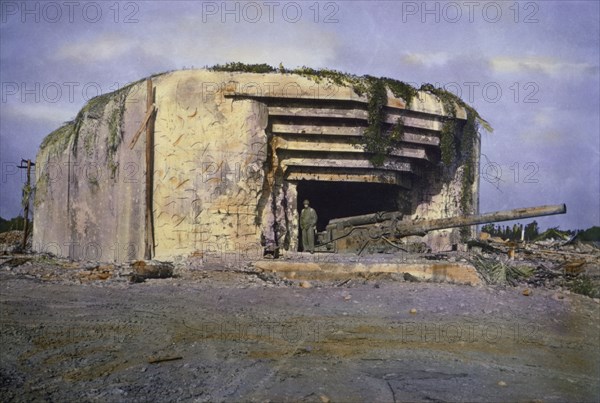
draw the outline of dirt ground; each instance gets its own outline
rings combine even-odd
[[[246,401],[367,402],[444,401],[600,401],[600,305],[597,300],[560,289],[533,288],[528,296],[520,286],[471,286],[405,281],[397,276],[354,277],[346,281],[291,281],[221,266],[188,267],[173,278],[147,280],[141,284],[130,283],[120,267],[89,268],[82,264],[48,259],[10,261],[0,266],[0,401]]]

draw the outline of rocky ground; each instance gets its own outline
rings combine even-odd
[[[518,254],[514,264],[491,252],[478,255],[488,262],[496,260],[506,265],[537,267],[529,277],[479,287],[415,281],[398,274],[355,275],[343,280],[304,280],[260,272],[249,262],[212,262],[196,257],[173,263],[173,277],[132,282],[133,266],[70,261],[47,256],[11,255],[0,258],[0,401],[332,401],[598,401],[600,397],[600,300],[572,292],[572,279],[584,274],[593,280],[598,271],[598,251],[571,251],[589,256],[571,272],[565,268],[582,257],[554,260],[527,260],[528,253]],[[429,259],[468,260],[472,257],[458,253],[433,256]]]

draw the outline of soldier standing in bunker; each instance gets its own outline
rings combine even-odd
[[[304,200],[303,204],[305,209],[302,209],[300,217],[300,224],[302,232],[302,239],[303,251],[309,251],[310,253],[314,253],[314,240],[316,228],[317,218],[317,214],[315,210],[309,206],[309,200]]]

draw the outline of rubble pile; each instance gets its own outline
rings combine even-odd
[[[574,239],[543,239],[533,242],[513,242],[482,233],[479,239],[468,242],[468,250],[430,253],[418,253],[397,249],[359,254],[318,253],[314,255],[299,253],[287,253],[276,260],[302,265],[311,265],[322,263],[359,265],[363,264],[392,263],[410,265],[466,264],[475,268],[484,284],[505,286],[554,289],[559,291],[572,292],[600,299],[600,247],[597,242]],[[90,283],[99,285],[120,283],[126,286],[133,283],[161,281],[179,283],[204,283],[211,286],[228,283],[242,287],[306,287],[304,280],[310,280],[313,286],[318,287],[332,281],[337,285],[342,281],[345,287],[369,281],[430,281],[409,276],[405,273],[360,273],[351,271],[331,277],[308,276],[303,272],[272,272],[261,270],[256,262],[224,262],[207,255],[193,254],[187,257],[180,256],[172,262],[150,261],[137,261],[109,264],[97,261],[74,261],[45,254],[30,254],[18,255],[13,252],[20,244],[22,234],[19,230],[0,234],[0,269],[15,276],[45,281],[78,284]]]
[[[66,284],[77,284],[92,283],[101,284],[107,282],[124,282],[128,280],[131,270],[130,265],[110,264],[105,264],[98,262],[78,262],[57,258],[47,254],[41,254],[37,255],[9,255],[0,257],[0,270],[7,272],[14,276],[34,280],[48,282],[58,282]]]
[[[514,242],[495,237],[489,237],[483,232],[480,240],[469,242],[471,252],[475,252],[476,257],[474,265],[480,270],[490,269],[496,261],[497,271],[506,271],[505,282],[514,285],[525,283],[533,287],[560,288],[595,298],[600,298],[600,249],[595,242],[586,242],[575,239],[552,238],[531,242]]]
[[[4,255],[17,252],[21,247],[22,242],[23,238],[23,232],[19,230],[15,230],[11,231],[0,233],[0,255]],[[31,246],[31,237],[28,241],[29,246]]]

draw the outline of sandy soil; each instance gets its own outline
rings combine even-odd
[[[405,282],[390,276],[368,279],[353,278],[349,281],[311,282],[311,288],[301,288],[300,283],[205,267],[168,279],[157,279],[134,285],[118,274],[102,281],[102,276],[83,276],[81,267],[66,263],[45,265],[32,261],[19,265],[3,265],[0,269],[0,332],[1,336],[0,401],[314,401],[318,402],[375,401],[600,401],[600,306],[597,300],[563,291],[535,288],[529,296],[523,295],[523,287],[476,287],[445,284]]]

